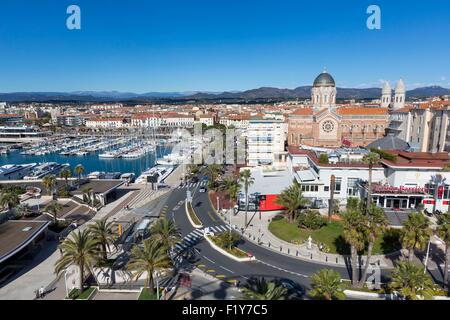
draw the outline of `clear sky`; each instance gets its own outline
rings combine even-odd
[[[340,87],[379,87],[382,79],[390,80],[393,86],[401,76],[409,88],[434,84],[450,87],[450,1],[446,0],[322,0],[318,1],[286,0],[99,0],[0,0],[0,92],[35,91],[117,90],[142,93],[152,91],[209,91],[242,90],[266,86],[289,88],[311,84],[315,76],[326,66]],[[69,31],[66,27],[66,9],[72,3],[81,7],[81,30]],[[366,9],[371,3],[381,6],[382,30],[368,30]]]

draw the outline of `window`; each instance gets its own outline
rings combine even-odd
[[[357,178],[348,178],[347,183],[347,195],[350,196],[357,196],[358,194],[358,184],[357,184],[359,179]]]
[[[329,186],[324,186],[324,191],[327,192],[329,191]]]
[[[336,194],[340,193],[341,189],[342,179],[343,178],[337,177],[335,179],[335,186],[334,193]]]

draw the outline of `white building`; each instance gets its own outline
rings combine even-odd
[[[147,113],[136,113],[138,114],[133,114],[131,120],[131,125],[134,127],[139,127],[144,128],[148,127],[152,128],[159,127],[161,124],[161,117],[159,114]]]
[[[281,167],[285,166],[286,156],[285,148],[286,134],[287,127],[285,121],[261,116],[250,117],[249,125],[247,129],[247,162],[249,166],[253,166],[264,165],[276,167]]]
[[[85,126],[89,128],[99,128],[110,129],[125,128],[129,126],[129,124],[124,117],[109,117],[107,118],[101,118],[87,119],[85,123]]]
[[[166,114],[162,114],[161,117],[161,125],[164,126],[176,128],[191,128],[194,126],[195,120],[194,115],[190,115],[174,113],[170,113]]]

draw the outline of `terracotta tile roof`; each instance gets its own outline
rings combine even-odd
[[[405,107],[392,111],[392,113],[408,113],[411,109],[411,107]]]
[[[306,116],[313,115],[313,111],[312,108],[306,107],[308,108],[300,108],[296,110],[291,114],[296,115]]]
[[[388,110],[385,108],[378,108],[358,107],[341,107],[336,109],[336,112],[340,115],[384,115],[388,114]]]

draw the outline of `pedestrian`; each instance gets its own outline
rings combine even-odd
[[[39,297],[42,298],[44,297],[44,290],[45,290],[43,286],[41,286],[41,288],[39,290]]]

